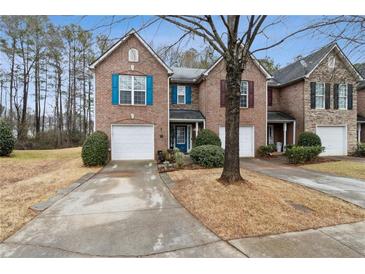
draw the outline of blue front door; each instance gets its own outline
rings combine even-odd
[[[175,145],[181,152],[186,153],[187,151],[187,126],[176,126],[175,129],[175,137],[176,145]]]

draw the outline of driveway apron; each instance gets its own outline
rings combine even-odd
[[[245,256],[227,243],[221,240],[206,228],[181,206],[170,193],[157,172],[155,163],[151,161],[121,161],[110,163],[98,174],[49,208],[0,245],[0,257],[90,257],[94,256],[109,257],[137,257],[141,256],[182,257],[240,257]]]

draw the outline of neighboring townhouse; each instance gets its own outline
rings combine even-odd
[[[357,139],[359,143],[365,143],[365,81],[361,81],[358,86],[357,89],[358,94],[357,107],[358,112],[357,119],[357,123],[358,129],[357,133],[358,135]],[[365,70],[364,72],[362,75],[365,75]]]
[[[200,130],[206,127],[218,134],[224,148],[225,140],[225,111],[224,104],[226,89],[226,77],[225,65],[221,57],[208,69],[169,67],[163,61],[143,39],[138,33],[132,30],[89,66],[94,71],[95,87],[95,129],[106,132],[110,139],[112,160],[144,159],[156,159],[158,151],[176,147],[185,153],[189,152]],[[356,88],[357,82],[363,79],[336,44],[331,44],[281,69],[272,77],[252,55],[242,76],[239,140],[240,146],[239,157],[253,157],[260,145],[281,143],[283,151],[286,145],[296,143],[299,134],[304,131],[316,132],[321,138],[326,150],[324,155],[344,155],[355,149],[359,137],[364,139],[365,131],[365,84]]]
[[[94,71],[95,87],[95,129],[106,132],[110,139],[112,160],[142,159],[155,159],[159,150],[176,147],[185,153],[190,150],[200,129],[207,128],[219,134],[224,147],[225,132],[224,128],[225,120],[224,95],[226,91],[224,63],[221,58],[208,69],[176,68],[169,68],[144,40],[138,33],[132,30],[89,66]],[[255,58],[251,57],[242,76],[240,120],[240,157],[254,157],[257,147],[266,144],[267,92],[267,80],[271,78],[270,74],[261,66]]]
[[[361,76],[343,53],[337,44],[330,44],[311,54],[281,69],[274,74],[273,80],[269,82],[268,97],[268,143],[281,142],[285,145],[295,143],[300,133],[304,131],[316,132],[321,138],[325,151],[322,155],[346,155],[354,150],[357,144],[357,134],[358,96],[356,87],[358,81],[362,80]]]

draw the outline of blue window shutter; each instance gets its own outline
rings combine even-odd
[[[186,104],[191,104],[192,100],[191,95],[192,97],[192,90],[191,86],[186,86],[185,88]]]
[[[172,85],[172,90],[171,88],[172,96],[172,104],[177,104],[177,85]]]
[[[147,105],[153,105],[153,76],[151,75],[147,75]]]
[[[119,103],[119,75],[117,74],[112,74],[112,104],[114,105],[118,105]]]

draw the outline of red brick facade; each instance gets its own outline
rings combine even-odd
[[[110,137],[112,124],[154,124],[155,151],[168,148],[168,98],[169,94],[168,81],[168,72],[137,38],[133,34],[125,41],[95,68],[96,94],[95,102],[96,120],[96,130],[104,131]],[[112,74],[115,73],[142,75],[153,75],[153,85],[154,89],[153,96],[153,106],[138,106],[112,105]],[[128,50],[135,47],[139,52],[139,62],[128,62]]]
[[[254,63],[251,59],[248,63],[247,68],[242,75],[242,80],[254,81],[254,108],[241,108],[240,115],[240,125],[247,125],[254,126],[255,130],[255,153],[259,146],[266,144],[266,130],[267,108],[266,91],[267,89],[265,76]],[[199,100],[200,110],[206,118],[206,128],[210,129],[219,134],[219,127],[224,127],[225,123],[225,108],[220,106],[220,81],[225,78],[226,75],[224,62],[222,60],[209,74],[206,79],[206,80],[201,83]]]

